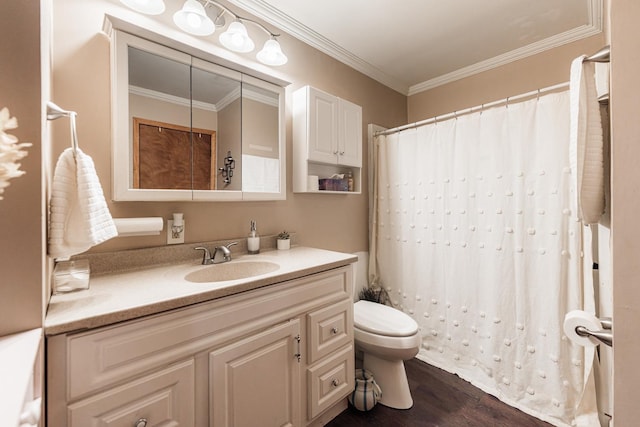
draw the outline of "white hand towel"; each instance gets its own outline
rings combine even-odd
[[[572,209],[585,224],[597,223],[604,211],[605,206],[604,187],[604,162],[602,126],[599,105],[596,92],[594,64],[590,62],[585,62],[586,55],[575,59],[571,65],[570,88],[571,121],[570,130],[570,144],[571,188],[575,195],[572,199]]]
[[[107,206],[99,180],[96,173],[93,160],[78,148],[75,156],[72,148],[68,148],[59,157],[54,174],[50,207],[49,248],[49,255],[55,258],[66,258],[85,251],[94,246],[118,235],[116,227]]]

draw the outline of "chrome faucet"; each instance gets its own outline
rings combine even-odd
[[[197,247],[193,250],[203,250],[203,256],[202,265],[210,265],[223,263],[228,262],[232,260],[231,254],[230,247],[238,244],[238,242],[232,242],[226,245],[216,246],[212,256],[208,249],[204,247]],[[218,252],[222,252],[222,260],[216,260],[216,256]]]

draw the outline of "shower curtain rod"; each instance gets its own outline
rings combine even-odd
[[[518,95],[510,97],[473,107],[438,116],[393,128],[382,131],[378,131],[374,133],[374,136],[387,135],[409,129],[415,128],[424,125],[457,117],[486,109],[487,108],[503,104],[508,105],[509,102],[521,99],[540,95],[544,93],[565,88],[569,86],[569,82],[566,82]]]

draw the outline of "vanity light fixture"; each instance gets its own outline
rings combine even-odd
[[[163,0],[120,0],[123,4],[136,11],[142,13],[152,15],[157,15],[162,14],[165,10],[165,5]]]
[[[263,25],[253,20],[239,16],[223,5],[213,0],[186,0],[182,8],[173,15],[174,23],[182,30],[190,34],[200,36],[209,36],[215,32],[216,27],[221,27],[225,26],[224,14],[227,13],[235,19],[220,36],[219,41],[226,48],[234,52],[247,53],[254,50],[255,45],[248,33],[245,23],[251,23],[265,32],[269,38],[256,56],[257,60],[266,65],[273,66],[278,66],[286,64],[288,60],[276,38],[281,34],[274,34]],[[161,14],[165,9],[163,0],[119,0],[124,4],[132,9],[145,14]],[[217,9],[215,19],[211,19],[206,12],[206,8],[211,6]]]

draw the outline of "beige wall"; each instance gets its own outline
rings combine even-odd
[[[370,122],[390,127],[407,123],[406,97],[382,85],[341,63],[287,35],[279,39],[289,58],[289,63],[279,69],[293,83],[286,88],[287,106],[287,200],[278,202],[208,203],[170,203],[128,202],[110,203],[111,212],[116,217],[157,216],[169,218],[172,212],[184,212],[187,225],[185,241],[189,242],[237,237],[247,235],[250,219],[257,220],[260,234],[274,234],[283,229],[297,232],[301,244],[350,252],[367,250],[367,206],[366,185],[362,195],[320,195],[292,194],[291,189],[292,154],[291,123],[291,93],[299,87],[309,84],[363,106],[363,131]],[[81,148],[94,159],[99,176],[106,193],[110,195],[110,131],[109,40],[100,32],[105,11],[123,7],[117,2],[102,0],[83,1],[55,0],[54,5],[54,98],[61,106],[78,111],[78,129]],[[97,247],[93,251],[164,245],[167,236],[158,236],[118,238]],[[56,127],[53,156],[57,156],[68,144],[68,129],[62,125]],[[180,3],[167,1],[168,8]]]
[[[605,35],[601,33],[521,60],[459,80],[410,96],[408,100],[408,119],[409,123],[468,108],[558,84],[568,82],[571,60],[582,54],[592,54],[605,45]]]
[[[0,336],[42,326],[44,311],[43,297],[45,280],[44,207],[44,187],[43,182],[46,178],[41,166],[41,158],[46,155],[43,145],[41,90],[45,94],[49,86],[46,78],[42,82],[41,75],[40,22],[41,12],[39,2],[35,1],[21,2],[5,1],[0,3],[0,52],[2,56],[0,63],[0,108],[7,107],[18,120],[18,128],[8,132],[18,137],[21,142],[30,142],[34,145],[28,149],[28,155],[21,163],[26,175],[11,180],[0,203]],[[44,51],[45,61],[49,58]]]
[[[181,105],[174,103],[162,101],[144,96],[129,94],[129,108],[130,118],[136,117],[166,123],[187,127],[191,126],[191,108],[185,105]],[[131,128],[130,136],[131,142],[133,138],[133,131]],[[203,127],[195,123],[193,127]],[[215,117],[215,112],[211,115]],[[210,127],[212,130],[216,127]]]
[[[640,122],[638,118],[640,110],[640,26],[640,3],[636,0],[612,0],[611,5],[611,68],[612,174],[612,225],[614,312],[614,424],[619,427],[638,425],[640,418],[640,407],[638,399],[640,342],[638,330],[640,326],[640,229],[638,225],[638,214],[640,210],[640,170],[638,166],[640,158]]]

